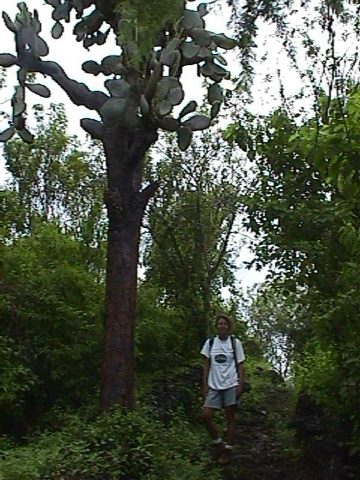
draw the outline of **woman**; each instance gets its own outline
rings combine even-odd
[[[204,421],[207,429],[212,439],[213,449],[212,457],[224,466],[231,461],[235,434],[235,417],[236,407],[239,401],[240,396],[243,392],[244,384],[244,363],[245,357],[242,345],[240,341],[230,335],[232,323],[229,317],[222,314],[216,317],[215,326],[217,330],[217,336],[206,341],[200,353],[205,357],[204,361],[203,378],[203,391],[205,399],[202,415]],[[226,417],[227,426],[226,443],[224,444],[213,419],[214,410],[224,408]]]

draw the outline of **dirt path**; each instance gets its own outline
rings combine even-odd
[[[280,387],[272,387],[266,392],[261,403],[253,406],[247,404],[244,398],[244,408],[240,407],[238,412],[236,442],[233,461],[229,466],[223,468],[223,475],[225,480],[315,480],[303,470],[303,463],[299,458],[299,453],[294,443],[294,432],[287,427],[291,408],[289,394],[286,390]]]

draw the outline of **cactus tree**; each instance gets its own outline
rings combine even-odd
[[[17,16],[13,20],[4,11],[2,15],[6,27],[14,33],[17,54],[0,53],[0,67],[17,67],[17,82],[12,100],[12,120],[10,126],[0,134],[0,141],[7,141],[16,133],[26,142],[33,142],[33,136],[26,125],[26,94],[28,90],[43,97],[49,97],[51,93],[45,85],[28,81],[28,75],[34,72],[49,77],[63,89],[74,104],[84,106],[94,112],[94,117],[81,119],[81,126],[93,138],[102,141],[107,162],[107,186],[105,197],[109,223],[107,259],[105,311],[105,339],[102,377],[101,402],[103,409],[117,403],[131,408],[133,404],[133,362],[138,252],[141,222],[147,203],[158,187],[156,181],[145,186],[142,183],[142,172],[145,153],[156,142],[159,128],[177,133],[179,147],[184,150],[189,146],[194,131],[206,129],[218,112],[223,98],[220,82],[229,76],[222,51],[235,47],[236,41],[222,34],[215,34],[205,29],[204,16],[208,13],[206,4],[201,2],[196,9],[189,9],[183,0],[72,0],[44,0],[52,9],[53,26],[50,34],[55,39],[61,39],[65,23],[70,21],[70,14],[75,11],[76,19],[73,31],[76,40],[87,49],[96,44],[103,45],[112,34],[116,39],[116,52],[103,58],[101,62],[87,61],[81,66],[87,74],[105,76],[106,92],[92,91],[85,85],[70,78],[60,65],[45,58],[49,55],[48,45],[41,36],[41,24],[37,10],[30,12],[25,3],[19,3]],[[199,75],[208,78],[209,116],[196,113],[197,105],[194,100],[183,106],[184,90],[181,81],[182,72],[187,65],[197,65]],[[174,107],[181,111],[175,116]]]

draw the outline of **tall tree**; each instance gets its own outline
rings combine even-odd
[[[81,121],[82,127],[95,139],[99,139],[103,144],[107,167],[107,185],[105,197],[109,221],[108,238],[105,311],[105,341],[101,401],[103,409],[118,402],[131,408],[133,404],[134,377],[133,373],[135,312],[138,254],[141,222],[147,203],[159,185],[155,180],[143,188],[142,179],[144,155],[156,140],[159,128],[177,132],[180,149],[186,149],[190,143],[193,131],[207,128],[218,112],[222,101],[221,80],[228,77],[220,51],[233,48],[237,43],[226,36],[207,32],[203,18],[207,12],[206,4],[200,4],[197,10],[187,9],[184,0],[149,1],[109,0],[45,0],[53,9],[52,16],[55,22],[52,31],[53,38],[61,38],[64,22],[69,22],[71,13],[75,11],[77,20],[74,30],[76,40],[83,43],[84,48],[104,44],[111,34],[115,35],[118,49],[115,55],[108,55],[100,63],[89,61],[83,64],[83,71],[96,75],[100,73],[110,77],[105,83],[108,93],[93,91],[83,84],[69,78],[61,66],[54,62],[42,59],[49,54],[48,46],[40,36],[41,25],[37,11],[29,12],[25,3],[19,3],[19,12],[14,21],[4,12],[3,17],[6,25],[15,35],[16,55],[4,54],[0,56],[0,67],[18,66],[18,82],[13,99],[13,120],[11,126],[1,134],[0,139],[6,142],[16,131],[26,141],[32,141],[32,135],[25,125],[25,96],[27,89],[44,97],[51,95],[48,88],[40,84],[28,83],[27,78],[30,73],[36,72],[50,77],[64,90],[74,104],[84,106],[96,113],[100,119],[87,118]],[[188,65],[198,65],[198,73],[211,80],[208,97],[211,107],[211,116],[195,114],[196,103],[190,101],[176,118],[170,115],[174,107],[182,102],[185,94],[180,80],[183,69]]]

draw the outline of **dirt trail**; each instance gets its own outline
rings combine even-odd
[[[290,404],[289,393],[285,388],[275,386],[268,389],[260,403],[252,408],[248,406],[240,407],[237,416],[237,425],[236,444],[232,463],[228,466],[223,468],[224,479],[229,480],[315,480],[305,472],[293,441],[294,432],[286,427],[288,423]]]

